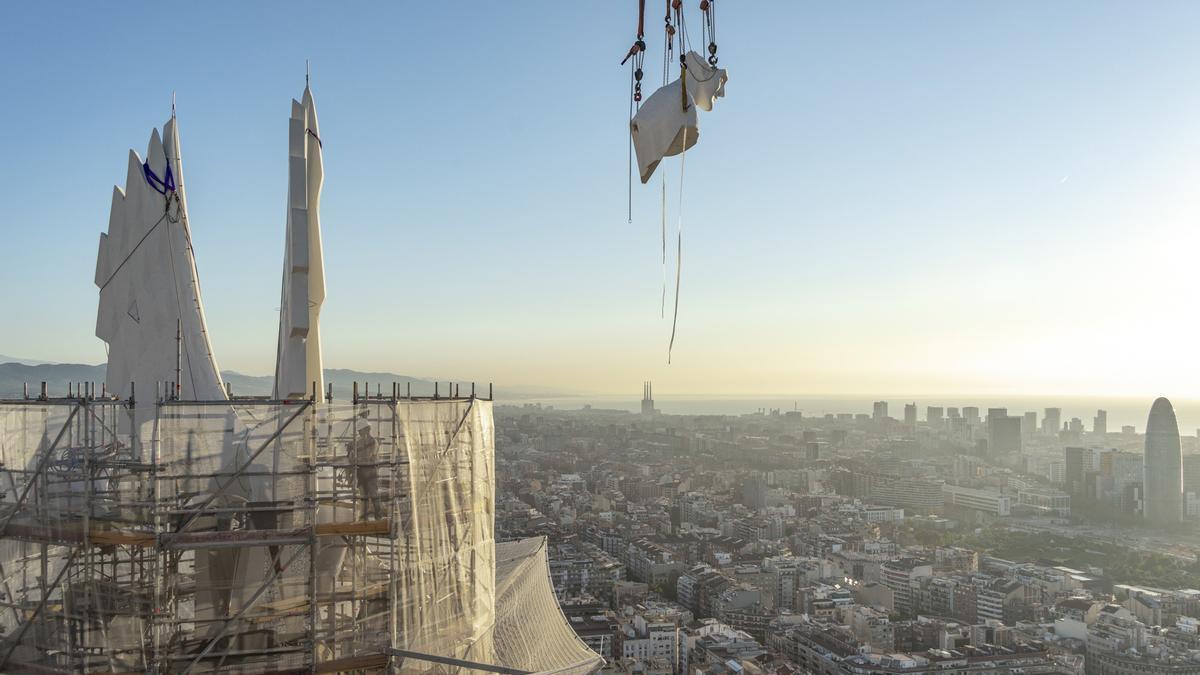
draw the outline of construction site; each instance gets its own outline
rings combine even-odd
[[[207,328],[189,219],[176,109],[161,129],[152,130],[144,158],[129,151],[124,188],[114,185],[108,230],[100,234],[94,281],[99,290],[95,334],[106,346],[105,382],[73,383],[65,394],[41,388],[0,404],[0,673],[506,673],[589,673],[604,664],[571,630],[553,593],[544,537],[497,543],[494,533],[495,488],[492,389],[433,384],[432,396],[414,397],[407,386],[354,383],[350,395],[335,402],[332,383],[326,383],[319,326],[325,283],[319,210],[324,173],[316,106],[307,82],[287,121],[288,191],[273,393],[259,397],[235,396],[221,374]]]
[[[565,623],[553,595],[542,539],[496,544],[493,533],[494,454],[491,400],[473,395],[424,398],[356,395],[352,401],[237,399],[188,402],[171,397],[169,386],[152,403],[94,395],[91,384],[57,399],[45,393],[0,403],[0,628],[0,672],[103,673],[561,672],[589,672],[600,663]]]

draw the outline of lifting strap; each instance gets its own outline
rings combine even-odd
[[[667,288],[667,205],[667,196],[666,171],[662,171],[661,194],[661,237],[662,249],[661,253],[662,281],[660,312],[660,318],[665,318],[665,299]]]
[[[674,306],[671,335],[668,350],[668,364],[671,364],[671,355],[675,339],[678,314],[680,285],[681,279],[682,249],[682,211],[685,161],[686,157],[686,140],[687,131],[685,126],[684,135],[683,151],[681,153],[679,188],[679,205],[677,215],[677,253]]]
[[[681,93],[681,105],[684,112],[688,111],[688,96],[686,82],[687,84],[687,68],[683,56],[681,55],[680,71]],[[686,131],[684,139],[686,147]]]
[[[169,192],[176,192],[176,187],[169,160],[167,164],[164,178],[160,178],[149,166],[148,160],[143,162],[143,169],[145,180],[154,190],[160,194],[165,195]]]

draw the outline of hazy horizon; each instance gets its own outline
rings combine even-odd
[[[1010,410],[1010,415],[1034,409],[1040,416],[1044,407],[1063,407],[1063,422],[1080,415],[1090,429],[1092,414],[1107,403],[1118,402],[1132,407],[1145,406],[1141,421],[1117,421],[1113,416],[1114,410],[1109,410],[1109,426],[1114,432],[1123,424],[1134,424],[1141,431],[1153,400],[1161,395],[1170,399],[1180,417],[1180,426],[1185,428],[1180,407],[1197,407],[1196,423],[1200,426],[1200,397],[1172,396],[1169,392],[1107,393],[968,391],[844,391],[770,391],[743,393],[716,390],[687,392],[665,390],[660,383],[655,383],[654,396],[657,401],[754,402],[761,403],[748,410],[742,405],[735,406],[739,411],[750,412],[761,407],[785,408],[792,401],[826,401],[866,402],[865,410],[821,409],[820,414],[827,412],[870,412],[870,403],[886,399],[893,407],[891,416],[899,418],[904,403],[917,402],[920,419],[924,419],[926,406],[956,406],[999,407],[1019,403],[1030,407]],[[522,390],[514,400],[534,402],[618,402],[626,403],[630,409],[636,409],[640,400],[640,382],[615,390],[563,387],[535,381],[491,382],[498,387]],[[488,382],[483,379],[447,373],[402,372],[373,369],[368,372],[379,372],[431,381]],[[74,362],[0,353],[0,363],[11,362],[70,365]],[[271,370],[244,371],[226,368],[222,369],[251,377],[270,377]],[[1097,405],[1087,411],[1087,417],[1069,411],[1074,408],[1082,409],[1084,401],[1093,402]],[[361,370],[327,362],[326,370]],[[105,365],[101,362],[77,365]]]
[[[467,374],[479,380],[618,394],[652,378],[664,395],[966,391],[996,396],[1031,392],[1200,397],[1200,359],[1195,359],[1194,260],[1200,237],[1200,92],[1190,85],[1200,64],[1200,3],[1014,3],[985,5],[773,5],[771,19],[731,6],[722,13],[721,65],[730,68],[727,95],[703,122],[703,140],[688,154],[683,206],[684,270],[674,360],[665,363],[670,322],[660,317],[659,185],[634,186],[634,223],[626,223],[628,70],[615,66],[630,40],[633,5],[529,3],[479,6],[464,18],[453,5],[383,6],[364,13],[313,5],[284,13],[264,4],[177,9],[171,59],[131,59],[128,48],[163,30],[155,13],[125,6],[5,6],[4,24],[29,27],[0,42],[11,104],[0,109],[0,123],[10,130],[0,198],[2,315],[29,328],[0,337],[0,352],[97,364],[106,354],[95,333],[95,245],[108,217],[112,186],[124,183],[128,149],[143,153],[151,128],[166,121],[176,92],[192,232],[209,331],[219,367],[246,373],[273,371],[285,214],[287,117],[310,59],[325,151],[322,217],[328,291],[321,322],[326,362],[357,370]],[[430,25],[451,26],[471,50],[446,50]],[[477,49],[493,73],[530,73],[454,84],[478,66]],[[676,216],[679,162],[665,162],[672,227]],[[536,67],[517,34],[538,35]],[[324,27],[319,41],[293,39],[316,23]],[[54,26],[56,50],[42,47],[45,26]],[[409,54],[439,53],[414,70]],[[584,30],[560,31],[563,16]],[[565,86],[586,72],[587,86]]]

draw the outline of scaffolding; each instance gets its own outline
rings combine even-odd
[[[336,403],[330,399],[182,401],[166,396],[149,403],[95,396],[94,386],[64,398],[39,397],[0,401],[0,672],[84,673],[247,673],[416,672],[461,670],[466,663],[498,672],[523,672],[519,669],[485,666],[495,662],[496,568],[494,533],[494,444],[490,397],[460,396],[421,398],[392,394],[359,395],[357,384],[352,402]]]

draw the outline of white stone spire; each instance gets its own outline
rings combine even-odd
[[[130,382],[136,383],[136,397],[142,401],[153,401],[162,393],[155,390],[159,383],[177,383],[176,393],[181,399],[216,400],[226,397],[208,337],[190,232],[176,118],[173,113],[160,134],[157,129],[152,132],[145,161],[130,150],[125,190],[114,186],[108,231],[101,234],[95,277],[99,292],[96,335],[108,344],[107,390],[123,398],[130,395]]]
[[[319,323],[319,313],[325,297],[325,288],[319,212],[320,195],[323,179],[322,149],[315,105],[310,89],[306,86],[301,101],[293,100],[289,131],[289,171],[287,228],[281,300],[274,398],[310,397],[315,382],[318,398],[324,390]]]

